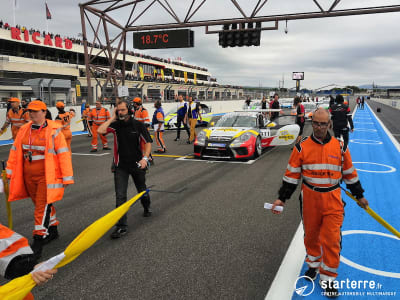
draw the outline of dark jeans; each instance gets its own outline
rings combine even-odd
[[[127,192],[129,176],[132,176],[135,185],[138,193],[146,190],[145,175],[146,171],[135,167],[128,170],[130,171],[124,169],[120,167],[115,168],[114,178],[116,197],[116,208],[123,204],[127,201]],[[150,209],[150,198],[148,194],[145,194],[141,199],[141,203],[145,211]],[[122,228],[127,228],[127,215],[125,214],[119,221],[116,226]]]
[[[177,138],[180,138],[181,124],[183,124],[184,128],[186,131],[188,135],[188,139],[190,136],[190,131],[186,123],[183,122],[184,119],[185,118],[178,115],[177,118]]]
[[[349,132],[348,128],[341,129],[333,128],[334,134],[334,135],[336,138],[340,138],[341,134],[343,136],[343,140],[345,145],[347,145],[349,141]]]
[[[87,121],[88,120],[84,119],[83,119],[82,123],[83,121],[84,131],[87,131]]]
[[[306,122],[299,122],[295,124],[299,125],[300,129],[299,134],[299,136],[302,136],[305,123]]]

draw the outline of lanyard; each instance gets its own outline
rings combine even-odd
[[[29,142],[29,151],[33,150],[32,149],[32,145],[36,138],[32,140],[31,141],[32,130],[32,126],[30,129],[29,139],[28,144]],[[38,130],[38,135],[39,135],[41,130],[44,126],[44,125],[46,122],[42,124]]]
[[[98,109],[96,109],[96,120],[99,120],[99,113],[101,113],[101,107],[98,111]]]

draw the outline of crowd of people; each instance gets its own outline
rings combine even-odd
[[[125,80],[136,81],[156,82],[163,83],[179,84],[186,85],[195,85],[194,80],[189,79],[185,82],[183,78],[178,77],[169,75],[165,75],[163,80],[161,75],[157,73],[152,76],[146,75],[143,76],[143,79],[139,76],[137,71],[132,72],[127,72],[125,75]],[[203,83],[205,82],[201,80],[196,81],[196,85],[202,86],[206,86],[216,87],[221,86],[216,83],[216,78],[207,83]],[[106,78],[107,74],[103,72],[95,71],[94,70],[93,75],[97,78]],[[80,68],[79,73],[79,77],[86,77],[86,71]],[[236,88],[241,88],[238,86],[233,86],[229,85],[223,87]]]
[[[171,60],[170,58],[166,59],[148,55],[141,53],[136,52],[129,50],[125,50],[125,54],[142,58],[154,60],[160,62],[167,63],[175,65],[189,68],[208,72],[207,68],[191,65],[178,60]],[[23,26],[17,24],[15,27],[21,30],[22,34],[26,29],[31,34],[35,32],[39,32],[41,31],[33,28],[27,29],[27,27]],[[72,43],[79,45],[83,45],[83,40],[78,38],[72,37],[63,37],[63,39],[68,39],[72,41]],[[0,20],[0,27],[7,30],[11,30],[11,25],[7,22],[3,22],[3,20]],[[57,37],[61,37],[60,34],[56,34],[43,31],[41,34],[43,38],[44,37],[49,34],[51,38]],[[102,45],[96,43],[92,43],[87,41],[88,46],[100,49],[102,49]],[[118,49],[115,47],[111,47],[112,51],[116,51]],[[122,50],[119,52],[124,53]]]

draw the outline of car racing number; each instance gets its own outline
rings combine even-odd
[[[260,134],[261,138],[265,138],[270,136],[270,130],[268,129],[264,130],[260,130]]]

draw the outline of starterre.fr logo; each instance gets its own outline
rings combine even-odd
[[[295,283],[295,291],[298,295],[302,296],[306,296],[310,295],[314,291],[315,285],[314,281],[309,277],[307,276],[301,276],[299,277],[298,277]]]

